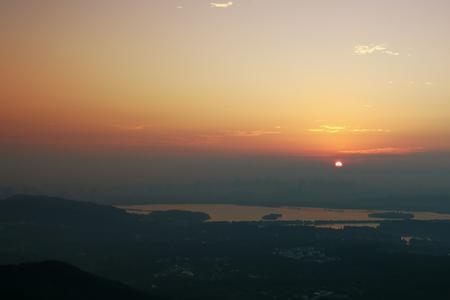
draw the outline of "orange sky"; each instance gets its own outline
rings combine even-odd
[[[225,153],[268,153],[296,155],[345,155],[450,151],[450,15],[450,4],[445,1],[358,1],[354,0],[332,1],[320,0],[302,1],[236,0],[230,5],[213,5],[207,1],[158,1],[81,1],[70,4],[60,1],[41,1],[31,4],[26,1],[2,2],[0,6],[0,38],[2,46],[0,54],[0,146],[4,149],[75,149],[84,151],[138,149],[149,152],[166,151],[201,151]]]

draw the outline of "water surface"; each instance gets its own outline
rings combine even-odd
[[[337,209],[302,207],[273,207],[251,206],[238,205],[216,204],[151,204],[148,205],[117,206],[133,213],[148,213],[156,211],[179,210],[201,212],[207,213],[210,217],[210,221],[261,221],[263,216],[274,213],[283,215],[277,220],[286,221],[381,221],[385,219],[381,218],[370,218],[367,214],[374,213],[382,213],[388,211],[378,210]],[[450,214],[446,214],[427,212],[412,212],[415,220],[450,220]]]

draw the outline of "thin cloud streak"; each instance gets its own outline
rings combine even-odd
[[[280,131],[262,130],[233,130],[231,131],[227,131],[225,134],[225,136],[237,137],[255,137],[267,135],[277,135],[282,133]]]
[[[344,126],[336,126],[322,125],[318,128],[314,128],[307,130],[314,133],[332,133],[330,134],[339,133],[345,131],[346,127]]]
[[[283,133],[281,131],[265,130],[227,130],[229,131],[224,131],[214,134],[215,133],[207,134],[195,134],[187,136],[177,135],[172,136],[162,140],[161,142],[164,144],[181,145],[193,145],[210,144],[214,144],[221,143],[234,138],[255,138],[270,135],[278,135]]]
[[[378,53],[394,56],[398,56],[401,54],[399,53],[388,49],[385,45],[381,44],[382,45],[356,45],[354,48],[354,54],[358,55],[360,56],[373,54]]]
[[[345,154],[350,154],[371,155],[397,155],[414,153],[418,153],[423,151],[423,148],[419,147],[408,147],[404,148],[396,147],[381,147],[383,148],[362,149],[350,150],[346,150],[340,151],[340,153]]]
[[[321,125],[317,128],[312,128],[308,130],[309,132],[316,133],[336,134],[341,133],[389,133],[392,131],[389,129],[380,129],[376,128],[374,129],[370,128],[366,128],[342,126]]]
[[[128,131],[139,131],[147,129],[153,127],[152,125],[147,125],[141,124],[139,125],[132,126],[122,125],[113,125],[113,127],[114,127],[121,130]]]
[[[211,2],[210,5],[211,8],[228,8],[232,6],[233,6],[233,2],[229,1],[231,2],[221,3],[219,3]]]

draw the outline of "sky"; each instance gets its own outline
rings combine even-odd
[[[83,165],[81,173],[90,174],[99,171],[95,164],[110,165],[115,163],[140,166],[146,160],[149,172],[163,172],[167,166],[158,164],[162,156],[170,163],[181,161],[189,166],[194,161],[203,163],[202,157],[213,157],[216,162],[222,162],[269,157],[274,160],[287,159],[308,164],[316,160],[318,170],[333,160],[346,160],[346,166],[366,164],[364,174],[371,170],[369,166],[384,156],[387,166],[408,158],[411,164],[425,157],[445,157],[450,148],[450,2],[442,0],[260,0],[208,1],[199,0],[105,1],[28,1],[19,0],[0,2],[0,160],[9,172],[0,179],[4,186],[32,184],[42,174],[33,166],[46,164],[48,182],[61,179],[56,161],[66,166],[69,173]],[[449,167],[437,158],[426,166]],[[230,177],[242,175],[243,169],[228,172]],[[200,177],[210,177],[212,166]],[[261,176],[271,175],[267,169]],[[304,168],[305,175],[312,169]]]

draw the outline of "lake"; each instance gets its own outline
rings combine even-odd
[[[279,214],[282,216],[277,220],[286,221],[381,221],[385,219],[381,218],[370,218],[367,214],[374,213],[383,213],[388,211],[378,210],[337,209],[302,207],[274,207],[252,206],[239,205],[217,204],[151,204],[149,205],[133,205],[129,206],[119,205],[118,207],[126,210],[131,213],[136,213],[145,214],[154,211],[181,210],[207,213],[210,217],[212,222],[225,221],[261,221],[263,216],[271,214]],[[446,214],[427,212],[410,212],[414,214],[414,220],[450,220],[450,214]]]

